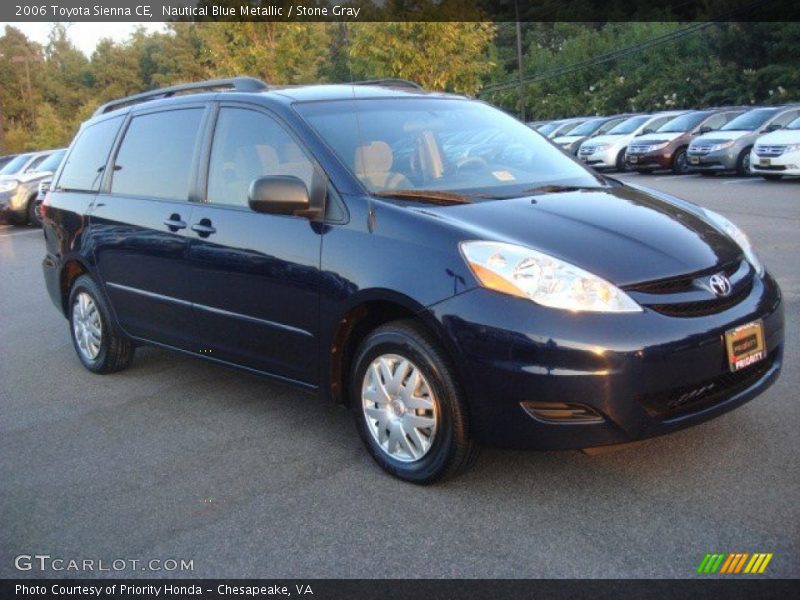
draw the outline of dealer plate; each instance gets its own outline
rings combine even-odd
[[[699,157],[689,157],[689,162],[692,164],[699,164],[700,160]]]
[[[630,163],[637,163],[638,161],[638,157],[634,156],[629,156],[628,159]]]
[[[762,321],[755,321],[740,326],[725,332],[725,343],[729,367],[734,372],[749,366],[764,359],[766,355],[764,336],[764,330]]]
[[[769,159],[763,158],[759,160],[759,165],[764,166],[770,166],[771,162],[771,160]]]

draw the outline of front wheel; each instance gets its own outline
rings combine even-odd
[[[70,292],[69,305],[70,330],[74,347],[81,362],[87,369],[95,373],[104,374],[119,371],[128,367],[133,359],[134,347],[130,340],[116,327],[111,318],[109,308],[102,294],[93,280],[86,274],[76,280]]]
[[[625,172],[629,170],[627,164],[625,160],[626,148],[623,148],[618,155],[616,161],[616,170],[619,172]]]
[[[673,155],[672,170],[673,174],[679,175],[688,174],[688,163],[686,153],[686,148],[681,148]]]
[[[748,176],[752,174],[750,166],[750,156],[751,148],[749,147],[742,151],[737,160],[736,167],[736,174],[739,176]]]
[[[42,228],[41,206],[41,202],[38,201],[36,195],[29,200],[28,205],[27,214],[28,218],[28,222],[31,226]]]
[[[470,437],[465,401],[448,360],[438,343],[424,328],[414,321],[404,320],[389,323],[375,330],[364,339],[356,353],[349,386],[354,419],[361,438],[375,461],[390,474],[407,481],[424,484],[455,475],[471,464],[477,455],[477,447]]]

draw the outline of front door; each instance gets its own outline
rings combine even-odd
[[[225,105],[220,108],[215,126],[208,167],[206,202],[195,205],[190,227],[189,260],[192,273],[195,320],[206,351],[212,357],[312,385],[317,383],[317,351],[321,234],[320,225],[302,217],[255,213],[248,206],[248,188],[255,178],[270,175],[293,175],[299,177],[311,190],[314,176],[314,165],[281,123],[267,113],[254,109]]]

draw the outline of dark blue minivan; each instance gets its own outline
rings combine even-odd
[[[108,103],[81,127],[42,207],[47,248],[43,271],[52,300],[67,318],[78,358],[91,372],[108,373],[128,367],[138,344],[153,344],[288,381],[350,406],[365,447],[385,470],[403,479],[424,484],[459,472],[473,460],[480,445],[546,449],[595,447],[667,433],[715,417],[752,399],[775,381],[782,365],[784,325],[780,290],[757,257],[746,235],[727,219],[688,202],[592,173],[524,124],[480,101],[424,91],[408,81],[388,80],[342,85],[274,87],[248,77],[164,88]]]

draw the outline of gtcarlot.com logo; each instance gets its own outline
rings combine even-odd
[[[763,574],[773,557],[773,553],[707,553],[698,566],[696,572],[699,574]]]
[[[194,571],[193,560],[168,558],[164,559],[137,559],[117,558],[112,560],[88,558],[72,558],[54,557],[44,554],[36,554],[32,555],[19,555],[14,558],[14,567],[19,571],[90,572],[155,571]]]

